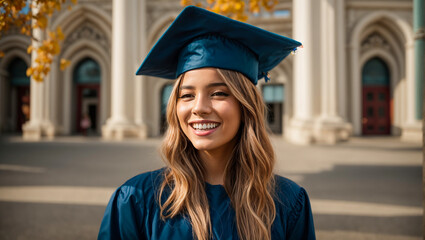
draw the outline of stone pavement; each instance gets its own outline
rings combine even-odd
[[[278,137],[272,137],[275,146],[277,158],[277,171],[306,187],[310,194],[312,207],[314,213],[318,239],[346,239],[406,240],[421,239],[422,229],[407,230],[402,234],[384,232],[387,228],[403,228],[397,221],[393,222],[394,226],[389,225],[383,232],[376,233],[349,230],[345,231],[337,230],[321,230],[319,220],[333,218],[329,216],[337,216],[379,219],[401,219],[405,218],[416,219],[411,221],[415,227],[422,228],[422,222],[421,218],[423,213],[421,191],[422,146],[418,143],[410,143],[402,142],[396,137],[351,138],[348,142],[340,143],[335,146],[315,145],[309,147],[288,145]],[[370,191],[353,194],[354,191],[361,191],[369,186],[363,184],[352,183],[362,181],[362,171],[369,168],[378,169],[392,169],[388,171],[382,170],[383,174],[388,174],[388,178],[380,176],[365,176],[369,179],[367,183],[371,186],[377,185]],[[351,168],[345,174],[335,178],[332,183],[338,186],[333,189],[332,194],[318,194],[317,189],[327,189],[321,186],[327,184],[324,178],[341,168]],[[404,175],[399,173],[404,169],[414,169],[414,183],[400,184],[400,179],[407,179]],[[398,185],[402,188],[411,186],[410,192],[396,191],[391,195],[383,189]],[[320,174],[322,181],[308,181],[308,175]],[[362,228],[358,222],[345,223],[341,220],[340,225],[348,224],[357,225],[357,228]],[[376,220],[371,222],[379,227],[379,221],[388,222],[387,220]],[[374,195],[375,191],[381,191],[382,196]],[[355,174],[356,169],[360,169],[359,174]],[[351,188],[352,192],[344,190],[346,188]],[[334,193],[338,191],[344,194]],[[387,173],[392,171],[393,175]],[[393,181],[389,179],[398,179]]]
[[[273,136],[272,140],[277,156],[276,172],[297,182],[308,191],[311,201],[316,227],[318,239],[348,239],[407,240],[422,239],[422,149],[421,144],[400,142],[397,137],[351,138],[350,141],[331,146],[324,145],[296,146],[287,143],[279,137]],[[154,156],[161,139],[139,140],[127,140],[122,142],[106,141],[99,138],[74,137],[59,137],[52,141],[45,140],[41,142],[23,142],[20,137],[12,137],[2,138],[5,147],[0,149],[0,169],[3,173],[2,181],[15,182],[20,184],[0,184],[0,201],[5,203],[4,209],[13,207],[12,203],[41,204],[46,208],[50,205],[87,206],[102,207],[96,211],[101,215],[110,195],[117,185],[121,184],[122,179],[130,177],[129,172],[133,171],[155,169],[162,165]],[[53,174],[43,180],[47,185],[29,183],[26,176],[41,176]],[[90,239],[91,235],[96,234],[97,220],[94,221],[92,230],[87,228],[87,234],[80,235],[79,239]],[[128,160],[122,163],[113,153],[126,152]],[[11,149],[27,149],[28,153],[12,154],[5,152]],[[140,154],[152,160],[144,162],[142,169],[137,169],[140,165]],[[32,153],[40,157],[39,164],[29,159],[19,160],[30,157]],[[96,171],[103,175],[109,175],[108,179],[98,180],[99,176],[93,175]],[[13,173],[22,174],[12,181],[4,173],[14,177]],[[118,176],[108,173],[120,167]],[[75,159],[69,158],[69,152],[79,156]],[[0,221],[0,238],[2,228],[7,224]],[[93,151],[103,153],[103,155],[94,155]],[[52,179],[58,182],[51,186]],[[72,185],[64,178],[71,179]],[[82,228],[75,224],[74,229]],[[57,216],[63,215],[58,211]],[[93,180],[87,175],[92,175]]]

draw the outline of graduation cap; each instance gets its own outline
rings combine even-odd
[[[256,85],[258,80],[265,77],[267,81],[267,73],[277,65],[288,55],[302,44],[287,37],[276,34],[245,23],[234,20],[194,6],[188,6],[177,17],[151,50],[137,71],[135,75],[145,75],[171,79],[175,79],[181,74],[190,70],[206,67],[212,67],[237,71],[243,74]]]

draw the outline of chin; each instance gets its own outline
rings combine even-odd
[[[193,144],[194,148],[198,150],[199,151],[205,151],[212,150],[213,148],[213,147],[207,144]]]
[[[193,144],[191,145],[195,146],[193,147],[199,151],[206,151],[211,150],[215,148],[216,148],[215,144],[208,141],[195,141],[191,143]]]

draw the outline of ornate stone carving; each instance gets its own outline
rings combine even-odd
[[[382,49],[386,51],[390,51],[391,49],[390,45],[388,43],[380,34],[376,33],[373,33],[367,37],[362,43],[361,48],[361,52],[365,52],[371,49],[375,49],[378,48]]]
[[[86,39],[95,42],[103,48],[109,53],[111,44],[110,44],[108,39],[105,34],[94,25],[91,23],[86,23],[81,26],[75,31],[68,35],[66,39],[63,44],[63,48],[65,49],[73,43],[81,39]]]

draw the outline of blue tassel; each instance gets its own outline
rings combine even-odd
[[[263,73],[264,75],[264,77],[266,84],[269,80],[270,82],[270,76],[268,72],[267,73]]]
[[[295,55],[297,50],[299,49],[297,48],[303,48],[303,45],[302,45],[298,47],[295,47],[291,52],[292,55]]]

